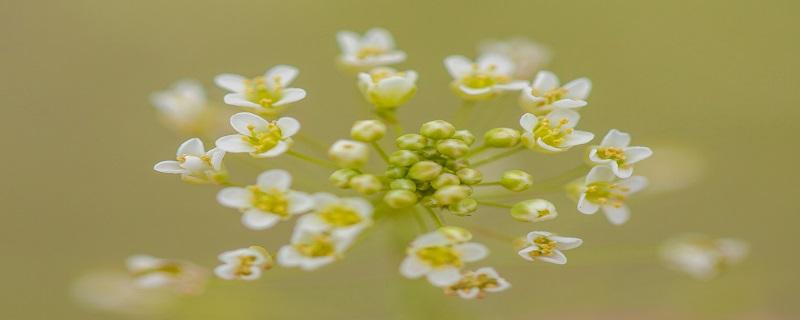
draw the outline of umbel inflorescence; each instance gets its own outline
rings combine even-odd
[[[225,73],[213,79],[218,86],[228,91],[223,102],[243,110],[230,117],[231,134],[217,138],[209,151],[199,137],[182,142],[174,159],[155,164],[157,172],[178,174],[187,182],[223,185],[217,196],[220,205],[241,211],[241,222],[246,229],[266,230],[280,223],[295,223],[291,238],[273,254],[263,246],[249,246],[219,254],[220,265],[214,270],[217,277],[228,280],[255,280],[274,265],[314,270],[343,258],[368,228],[387,215],[410,215],[420,222],[420,232],[408,246],[405,258],[399,266],[399,273],[408,278],[425,278],[433,285],[464,298],[472,298],[507,289],[511,285],[491,267],[472,267],[490,254],[488,248],[474,240],[470,230],[457,226],[452,216],[469,217],[488,207],[506,208],[510,218],[533,225],[559,217],[554,204],[535,195],[562,189],[575,198],[577,211],[590,215],[602,210],[612,224],[623,224],[631,217],[626,200],[648,183],[645,178],[633,175],[635,164],[653,154],[648,147],[631,146],[631,135],[612,128],[597,145],[591,146],[580,166],[550,180],[537,182],[526,167],[499,168],[496,161],[515,155],[519,157],[538,155],[554,156],[595,140],[594,134],[578,129],[581,109],[587,106],[592,83],[584,77],[562,84],[554,73],[543,71],[534,72],[549,59],[549,53],[539,45],[522,41],[486,43],[475,61],[462,56],[445,57],[444,68],[453,78],[449,88],[463,102],[455,119],[430,119],[412,130],[395,116],[417,91],[418,72],[387,67],[404,62],[407,53],[397,49],[389,32],[374,28],[362,36],[351,32],[340,32],[337,39],[342,50],[337,62],[346,70],[356,71],[357,88],[372,107],[375,118],[356,121],[351,128],[349,138],[336,141],[327,149],[328,159],[302,153],[293,148],[302,121],[283,115],[306,97],[306,90],[290,86],[299,73],[297,68],[280,64],[253,78]],[[289,157],[331,170],[327,180],[341,191],[336,194],[293,189],[291,176],[304,174],[273,167],[242,185],[230,180],[223,159],[227,153],[244,153],[268,165],[273,157]],[[195,128],[204,117],[205,93],[195,82],[182,81],[171,90],[155,94],[154,102],[171,123],[182,128]],[[522,260],[566,264],[565,251],[580,247],[583,240],[535,228],[514,243]],[[523,110],[518,123],[478,132],[468,122],[470,112],[490,100],[509,94],[516,95]],[[137,256],[130,261],[132,273],[148,285],[180,285],[193,266],[187,262]],[[511,203],[503,202],[511,193],[528,199]],[[492,165],[501,174],[487,176],[483,169]],[[376,161],[383,169],[374,170]]]

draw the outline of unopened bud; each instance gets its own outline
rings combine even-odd
[[[451,158],[458,158],[465,155],[469,150],[469,145],[462,140],[454,139],[446,139],[438,142],[436,146],[438,152],[442,154]]]
[[[396,145],[399,149],[410,150],[418,150],[424,148],[427,144],[427,140],[424,136],[417,134],[406,134],[401,136],[396,139]]]
[[[385,194],[383,199],[386,204],[391,207],[396,209],[408,207],[413,205],[417,203],[418,197],[416,193],[408,190],[391,190]]]
[[[485,144],[492,147],[497,148],[507,148],[515,146],[520,142],[520,132],[514,129],[508,128],[495,128],[486,132],[484,136]]]
[[[473,190],[470,187],[462,185],[449,185],[437,190],[433,195],[437,202],[443,205],[448,205],[456,203],[470,196]]]
[[[435,189],[440,189],[446,186],[451,185],[460,185],[460,179],[456,175],[449,173],[442,173],[430,182],[431,186]]]
[[[443,170],[442,166],[432,161],[421,161],[416,163],[409,169],[408,176],[414,180],[423,181],[428,181],[432,180],[441,174],[442,170]]]
[[[416,152],[407,150],[398,150],[394,152],[389,156],[389,163],[395,166],[405,167],[412,165],[420,160],[419,156]]]
[[[441,120],[434,120],[423,124],[420,129],[420,134],[428,138],[435,139],[444,139],[449,138],[454,135],[455,131],[455,127],[451,124],[445,121]]]
[[[390,188],[394,190],[404,190],[415,191],[417,186],[415,182],[411,180],[407,179],[394,179],[390,184]]]
[[[554,219],[558,216],[555,206],[549,201],[541,199],[533,199],[519,202],[512,206],[510,212],[513,218],[521,221],[536,222]]]
[[[333,172],[329,177],[329,181],[335,186],[339,188],[349,188],[349,183],[351,178],[359,174],[359,172],[355,170],[349,169],[340,169]]]
[[[475,199],[471,198],[466,198],[454,204],[449,205],[448,208],[451,212],[457,215],[466,216],[477,210],[478,203]]]
[[[445,226],[438,229],[437,228],[437,232],[439,232],[449,239],[458,243],[466,242],[472,239],[472,234],[467,230],[463,228],[455,226]]]
[[[467,130],[457,130],[454,134],[452,138],[460,140],[464,142],[468,145],[472,145],[475,142],[476,138],[474,134]]]
[[[405,177],[408,171],[408,169],[404,167],[388,167],[384,173],[385,176],[390,179],[397,179]]]
[[[383,189],[383,185],[378,177],[371,174],[361,174],[351,178],[349,183],[351,188],[360,193],[366,195],[373,194]]]
[[[376,120],[362,120],[358,121],[352,126],[350,134],[353,139],[364,142],[372,142],[380,140],[385,134],[387,129],[385,124],[380,121]]]
[[[328,152],[329,157],[340,166],[346,168],[357,168],[363,165],[368,161],[369,155],[369,147],[365,144],[360,142],[347,140],[339,140],[331,146]]]
[[[475,169],[469,168],[464,168],[457,171],[457,175],[463,184],[470,185],[477,184],[481,182],[483,177],[481,172]]]
[[[502,178],[501,176],[500,184],[508,190],[518,192],[526,190],[531,187],[533,183],[533,179],[531,175],[521,170],[511,170],[503,173]]]

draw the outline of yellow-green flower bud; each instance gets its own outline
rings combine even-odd
[[[458,171],[462,169],[470,167],[469,166],[469,161],[465,159],[451,159],[447,161],[446,166],[449,169],[454,171]]]
[[[404,167],[388,167],[384,174],[387,178],[392,179],[397,179],[405,177],[408,171],[408,169]]]
[[[510,213],[513,218],[521,221],[532,222],[536,222],[554,219],[558,216],[555,206],[551,202],[541,199],[533,199],[519,202],[512,206]]]
[[[398,150],[394,152],[389,156],[389,162],[391,165],[403,167],[410,166],[419,161],[420,161],[420,157],[416,152],[407,150]]]
[[[351,178],[349,184],[351,188],[360,193],[366,195],[373,194],[383,189],[383,185],[379,178],[374,175],[370,174],[361,174]]]
[[[427,146],[427,140],[425,137],[418,134],[404,134],[396,139],[396,145],[399,149],[410,150],[419,150]]]
[[[515,146],[520,142],[520,132],[514,129],[508,128],[495,128],[490,130],[485,133],[484,138],[485,144],[491,147],[500,148],[507,148]]]
[[[440,206],[438,202],[434,197],[430,196],[426,196],[421,199],[420,198],[420,203],[424,206],[428,208],[436,208]]]
[[[475,199],[471,198],[466,198],[456,203],[449,205],[448,208],[453,214],[464,216],[469,215],[473,212],[477,210],[478,203]]]
[[[351,178],[358,175],[359,173],[358,171],[350,169],[340,169],[333,172],[329,177],[329,181],[335,186],[339,188],[349,188],[349,183]]]
[[[469,150],[469,146],[463,141],[456,139],[446,139],[438,142],[436,146],[438,152],[442,154],[451,158],[458,158],[465,155]]]
[[[408,176],[409,177],[415,180],[422,181],[428,181],[432,180],[441,174],[442,170],[443,170],[442,166],[432,161],[421,161],[416,163],[409,169]]]
[[[468,145],[472,145],[475,142],[476,138],[474,134],[467,130],[457,130],[454,134],[452,138],[460,140],[464,142]]]
[[[390,188],[394,190],[404,190],[415,191],[417,186],[415,182],[411,180],[407,179],[394,179],[390,184]]]
[[[513,191],[518,192],[526,190],[531,187],[533,183],[533,179],[531,175],[521,170],[511,170],[503,173],[500,182],[501,185],[507,189]]]
[[[328,152],[329,157],[340,166],[346,168],[357,168],[365,164],[369,158],[369,147],[365,144],[360,142],[347,140],[339,140],[331,146]]]
[[[440,120],[434,120],[423,124],[420,129],[420,134],[428,138],[435,139],[443,139],[450,138],[454,134],[456,130],[454,126],[446,121]]]
[[[380,121],[376,120],[362,120],[358,121],[352,126],[350,134],[353,139],[364,142],[372,142],[380,140],[385,134],[387,129],[385,124]]]
[[[436,201],[442,205],[448,205],[456,203],[470,196],[473,190],[469,187],[464,185],[448,185],[436,191],[433,196],[436,200]]]
[[[446,236],[449,239],[455,242],[460,243],[466,242],[472,239],[472,234],[467,230],[463,228],[455,226],[445,226],[438,229],[437,228],[437,232],[439,232]]]
[[[472,185],[477,184],[481,182],[483,177],[481,172],[475,169],[469,168],[464,168],[457,171],[456,173],[462,183],[468,185]]]
[[[446,186],[451,185],[459,185],[460,181],[459,177],[453,174],[449,173],[442,173],[430,182],[430,185],[435,189],[440,189]]]
[[[417,73],[411,70],[403,72],[399,72],[394,69],[386,67],[377,67],[368,72],[363,72],[358,75],[358,86],[364,95],[367,101],[379,108],[393,109],[403,104],[413,97],[417,89],[416,85]]]
[[[384,195],[383,199],[386,204],[391,207],[396,209],[401,208],[409,207],[417,203],[418,197],[416,193],[408,190],[391,190]]]

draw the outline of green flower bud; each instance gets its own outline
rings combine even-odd
[[[435,189],[440,189],[446,186],[451,185],[460,185],[460,179],[456,175],[449,173],[442,173],[430,182],[430,185]]]
[[[437,151],[442,154],[451,158],[458,158],[465,155],[469,150],[469,146],[463,141],[455,139],[446,139],[438,142],[436,146]]]
[[[464,142],[468,145],[472,145],[475,142],[476,138],[474,134],[467,130],[457,130],[454,134],[452,138],[460,140]]]
[[[520,132],[514,129],[508,128],[495,128],[490,130],[485,133],[484,138],[485,144],[491,147],[500,148],[507,148],[515,146],[520,142]]]
[[[436,191],[433,196],[437,202],[443,205],[448,205],[456,203],[470,196],[473,190],[470,187],[462,185],[448,185]]]
[[[436,208],[440,206],[438,202],[434,197],[430,196],[426,196],[421,199],[420,198],[420,203],[424,206],[428,208]]]
[[[467,230],[463,228],[455,226],[445,226],[438,229],[437,228],[437,232],[439,232],[446,236],[449,239],[458,243],[466,242],[472,239],[472,234]]]
[[[456,132],[455,127],[451,124],[445,121],[441,120],[434,120],[423,124],[420,129],[420,134],[428,138],[435,139],[445,139],[451,137]]]
[[[340,169],[333,172],[329,177],[329,181],[335,186],[339,188],[349,188],[349,183],[351,178],[359,174],[359,172],[355,170],[349,169]]]
[[[415,191],[417,186],[415,182],[411,180],[407,179],[394,179],[390,184],[390,188],[394,190],[404,190]]]
[[[536,222],[554,219],[558,216],[555,206],[551,202],[541,199],[533,199],[519,202],[512,206],[510,212],[513,218],[521,221]]]
[[[366,195],[373,194],[383,189],[383,185],[379,178],[374,175],[370,174],[361,174],[351,178],[349,184],[351,188],[360,193]]]
[[[457,215],[466,216],[477,210],[478,203],[475,199],[471,198],[466,198],[454,204],[449,205],[448,208],[451,212]]]
[[[481,182],[483,177],[481,172],[475,169],[469,168],[464,168],[457,171],[457,175],[463,184],[470,185],[477,184]]]
[[[533,183],[533,179],[531,175],[521,170],[511,170],[503,173],[500,182],[501,185],[507,189],[513,191],[518,192],[526,190],[531,187]]]
[[[350,134],[353,139],[364,142],[372,142],[380,140],[385,134],[387,129],[385,124],[380,121],[376,120],[362,120],[358,121],[352,126]]]
[[[388,167],[384,174],[387,178],[392,179],[396,179],[403,178],[407,175],[408,169],[404,167]]]
[[[383,199],[386,204],[391,207],[396,209],[401,208],[409,207],[417,203],[418,197],[416,193],[408,190],[391,190],[384,195]]]
[[[456,171],[469,167],[469,161],[465,159],[451,159],[447,161],[446,166],[447,168],[451,170]]]
[[[442,166],[432,161],[421,161],[416,163],[409,169],[408,176],[413,179],[421,181],[428,181],[432,180],[441,174],[442,170],[443,170]]]
[[[416,152],[407,150],[398,150],[394,152],[389,156],[389,163],[395,166],[405,167],[413,164],[420,161],[420,156]]]
[[[357,168],[362,166],[368,161],[369,155],[369,148],[366,144],[359,142],[347,140],[339,140],[331,146],[328,152],[329,157],[340,166],[346,168]]]
[[[406,134],[397,138],[395,142],[397,147],[400,149],[409,150],[419,150],[427,146],[427,139],[421,135],[415,134]]]

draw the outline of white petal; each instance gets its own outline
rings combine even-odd
[[[514,65],[512,61],[507,56],[503,54],[492,53],[488,53],[480,56],[477,60],[478,67],[482,70],[493,70],[493,73],[499,75],[510,75],[513,73]]]
[[[475,274],[484,274],[490,277],[491,278],[497,278],[500,276],[499,275],[494,268],[490,267],[484,267],[476,270],[475,269]]]
[[[331,256],[326,256],[322,257],[309,258],[307,257],[300,261],[300,266],[302,270],[309,271],[314,270],[318,268],[331,263],[335,261],[335,257]]]
[[[279,77],[280,81],[280,86],[285,87],[289,84],[296,78],[299,73],[298,69],[295,67],[287,65],[276,65],[265,73],[265,80],[270,84],[274,84],[275,77]]]
[[[489,251],[484,245],[477,243],[466,243],[453,246],[455,247],[453,248],[461,254],[461,259],[466,262],[471,262],[480,260],[484,258],[488,255]]]
[[[458,89],[465,94],[469,95],[470,96],[479,96],[488,94],[492,92],[492,88],[490,87],[478,88],[472,88],[465,85],[459,85]]]
[[[586,195],[587,194],[583,193],[580,198],[578,202],[577,208],[581,213],[586,214],[593,214],[597,212],[600,206],[586,199]]]
[[[633,167],[631,166],[627,166],[622,168],[614,161],[612,161],[609,163],[616,176],[623,179],[629,178],[633,173]]]
[[[562,87],[567,90],[566,96],[567,98],[577,100],[586,100],[588,97],[591,90],[591,81],[587,78],[581,78],[574,80],[567,83]]]
[[[620,187],[627,189],[627,194],[630,194],[638,192],[645,188],[648,184],[648,178],[641,176],[636,176],[628,178],[616,184]]]
[[[187,172],[187,170],[181,167],[179,162],[175,161],[161,161],[154,165],[154,170],[163,173],[178,174],[182,174]]]
[[[565,109],[577,108],[585,106],[588,104],[587,102],[580,100],[565,99],[561,99],[561,100],[556,101],[551,105],[555,108],[567,108]]]
[[[453,242],[445,235],[438,231],[434,231],[419,236],[411,243],[411,247],[416,248],[446,245]]]
[[[628,146],[630,142],[631,138],[629,134],[620,131],[616,129],[611,129],[603,139],[600,146],[609,147],[614,147],[623,148]]]
[[[579,247],[583,243],[582,239],[572,237],[552,236],[551,235],[550,239],[557,242],[557,248],[560,250],[566,250],[573,249]]]
[[[339,45],[342,52],[347,53],[353,53],[359,50],[359,37],[356,33],[348,31],[341,31],[337,33],[337,40]]]
[[[648,158],[652,155],[652,150],[647,147],[630,147],[625,149],[625,157],[626,155],[625,162],[627,164],[632,164]]]
[[[222,279],[228,280],[232,280],[235,278],[234,275],[234,271],[236,268],[236,266],[228,264],[222,264],[224,265],[217,266],[214,270],[214,274],[218,277]]]
[[[240,277],[239,279],[247,281],[251,281],[260,278],[262,271],[260,268],[254,266],[250,268],[250,274],[241,276]]]
[[[273,188],[277,189],[281,191],[286,191],[290,188],[292,180],[290,173],[284,170],[278,169],[272,169],[274,170],[269,170],[262,173],[257,177],[257,183],[259,187],[263,190],[268,190]]]
[[[238,209],[247,208],[251,206],[252,196],[251,192],[245,188],[235,187],[230,187],[222,189],[218,192],[217,197],[217,201],[224,206]]]
[[[314,208],[314,201],[312,197],[306,193],[302,192],[292,191],[288,195],[289,206],[288,210],[290,214],[299,214],[307,212]]]
[[[594,139],[594,134],[586,131],[575,130],[570,134],[566,136],[564,141],[562,145],[566,147],[572,147],[578,145],[585,144],[589,142]]]
[[[580,119],[580,113],[567,109],[556,109],[550,113],[546,116],[552,127],[566,118],[567,122],[562,128],[574,128],[578,123]]]
[[[534,244],[535,239],[539,237],[548,237],[548,238],[552,236],[552,233],[544,231],[531,231],[533,232],[529,232],[526,236],[527,242],[531,244]]]
[[[214,148],[210,150],[207,154],[211,159],[212,168],[215,170],[220,170],[221,168],[223,159],[225,155],[225,151],[221,149],[218,148]]]
[[[380,28],[374,28],[367,31],[364,36],[363,41],[367,44],[371,45],[375,45],[381,48],[390,49],[394,47],[394,41],[392,36],[390,32],[384,29]]]
[[[281,129],[281,136],[284,138],[288,138],[294,135],[299,131],[301,127],[299,121],[293,118],[289,117],[281,117],[276,122],[277,126]]]
[[[134,272],[143,270],[148,269],[154,268],[163,263],[164,260],[162,259],[147,255],[138,254],[130,257],[125,261],[127,269]]]
[[[342,200],[349,206],[356,210],[359,215],[363,217],[371,217],[373,212],[373,207],[371,203],[365,199],[361,198],[346,198]]]
[[[287,142],[283,141],[279,141],[277,145],[276,145],[271,149],[265,152],[256,154],[252,155],[259,158],[274,157],[279,156],[285,152],[289,149],[289,145]]]
[[[249,101],[244,93],[230,93],[225,95],[223,99],[226,104],[235,106],[246,107],[256,109],[262,109],[261,105],[257,104],[253,102]]]
[[[457,55],[449,56],[444,60],[445,66],[450,75],[455,79],[459,79],[471,72],[472,68],[472,62],[467,58],[463,56]]]
[[[208,169],[206,162],[199,157],[195,156],[187,156],[181,166],[186,169],[190,173],[200,173]]]
[[[411,257],[409,256],[404,259],[401,264],[399,269],[401,274],[406,277],[411,279],[418,278],[430,272],[431,267],[415,257]]]
[[[466,290],[466,291],[462,289],[457,290],[457,294],[462,298],[465,299],[473,299],[477,297],[480,294],[481,290],[475,287],[471,287]]]
[[[373,89],[373,94],[383,100],[392,102],[397,101],[401,101],[414,90],[415,84],[404,77],[390,77],[380,81]]]
[[[547,71],[541,71],[537,73],[537,74],[532,84],[533,89],[539,92],[544,92],[552,90],[559,87],[559,80],[557,76],[551,72]]]
[[[513,81],[508,83],[502,84],[498,84],[494,86],[496,89],[510,91],[523,90],[528,87],[528,83],[525,81]]]
[[[535,258],[537,259],[545,262],[562,265],[567,263],[567,259],[565,255],[560,251],[558,250],[554,250],[551,255],[547,256],[542,256]]]
[[[542,138],[537,138],[536,142],[537,146],[549,152],[561,152],[566,150],[566,149],[558,147],[559,146],[552,146],[544,142]]]
[[[245,141],[245,137],[241,135],[235,134],[236,135],[231,135],[220,137],[215,143],[218,148],[227,152],[237,153],[246,152],[252,152],[256,149],[252,145]]]
[[[530,246],[522,249],[518,251],[518,255],[524,259],[525,260],[530,261],[534,261],[534,258],[530,256],[530,252],[534,251],[538,249],[538,247],[534,245],[535,246]]]
[[[292,267],[300,265],[300,264],[304,258],[300,253],[295,250],[292,246],[287,245],[280,248],[277,254],[277,262],[281,265],[287,267]]]
[[[624,204],[618,207],[607,205],[603,206],[602,208],[608,219],[611,223],[615,225],[619,225],[623,224],[629,220],[630,216],[630,212],[627,206]]]
[[[527,132],[532,132],[538,123],[538,118],[534,115],[530,113],[526,113],[521,117],[519,122],[521,127]]]
[[[231,126],[239,133],[243,135],[250,135],[250,130],[251,126],[255,131],[266,131],[268,126],[268,121],[262,118],[255,114],[246,112],[240,112],[242,113],[237,113],[231,116],[230,121]]]
[[[247,228],[255,230],[262,230],[270,228],[276,224],[280,221],[280,217],[274,214],[265,213],[257,209],[250,209],[243,214],[242,218],[242,222]]]
[[[205,155],[205,151],[203,143],[199,138],[191,138],[180,145],[177,151],[176,156],[188,155],[197,156],[199,157]]]
[[[306,91],[302,89],[298,88],[287,88],[282,91],[282,95],[280,100],[272,105],[276,107],[285,105],[299,101],[306,97]]]
[[[439,287],[443,287],[450,286],[456,283],[461,279],[461,275],[459,269],[452,267],[446,267],[444,268],[438,268],[434,269],[427,273],[427,278],[429,282],[435,286]]]
[[[603,166],[594,166],[589,172],[586,177],[585,182],[586,185],[597,182],[609,182],[614,180],[615,176],[613,172],[609,167]]]
[[[315,204],[316,209],[321,209],[330,204],[339,201],[338,197],[332,194],[323,192],[319,192],[321,193],[316,193],[311,196],[313,197]]]
[[[244,92],[246,88],[245,83],[246,78],[240,75],[232,74],[220,74],[214,78],[214,81],[218,86],[223,88],[232,92]]]

